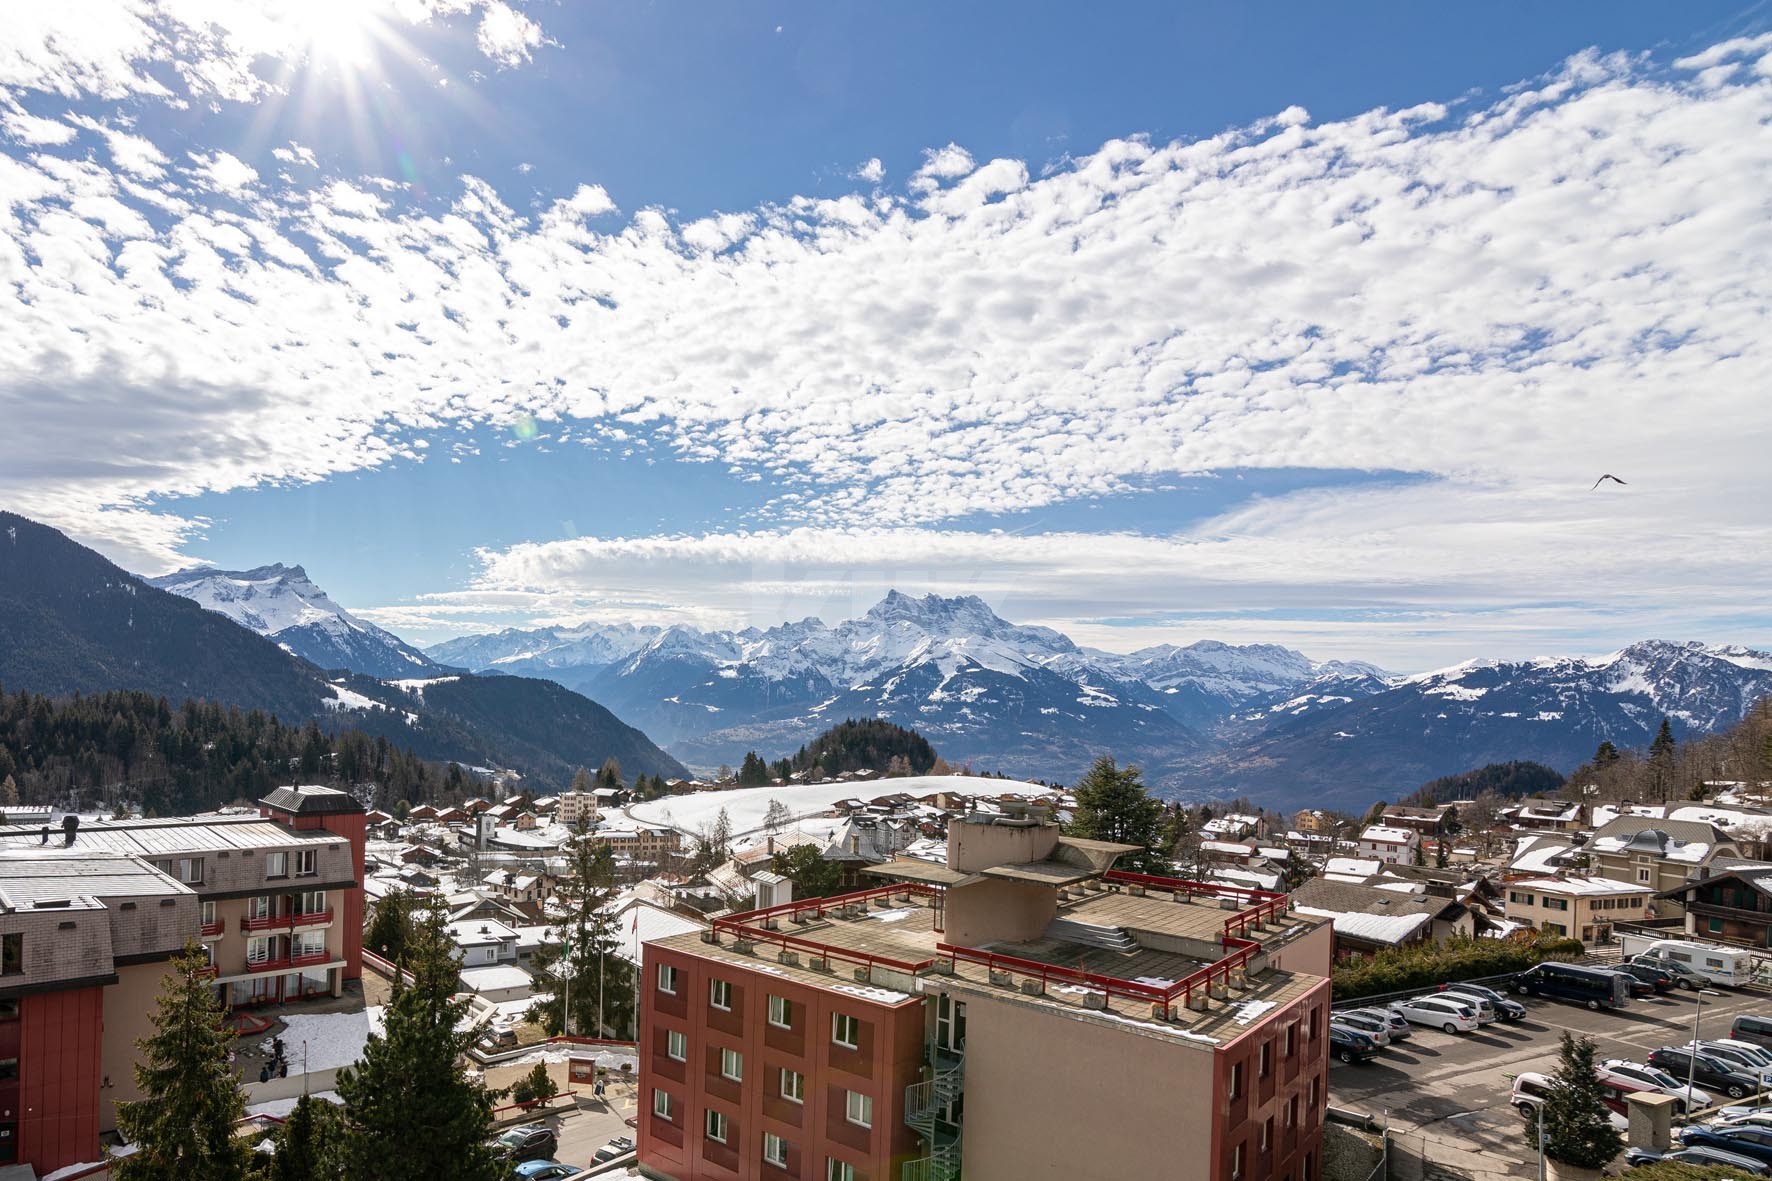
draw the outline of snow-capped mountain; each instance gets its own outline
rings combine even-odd
[[[344,669],[379,678],[411,677],[438,671],[442,666],[389,632],[355,617],[335,603],[308,576],[301,566],[274,564],[243,571],[195,568],[147,580],[150,585],[195,601],[266,637],[322,669]]]
[[[1011,624],[975,597],[910,596],[894,590],[862,616],[830,626],[815,617],[764,629],[701,632],[690,627],[514,631],[457,640],[428,650],[446,663],[551,677],[605,702],[694,764],[734,762],[750,749],[782,754],[844,716],[887,717],[925,731],[952,762],[970,758],[1000,770],[1052,777],[1075,774],[1098,753],[1111,752],[1155,765],[1203,748],[1210,733],[1243,709],[1293,701],[1333,683],[1345,699],[1386,687],[1376,668],[1327,666],[1275,645],[1236,646],[1213,642],[1121,655],[1085,649],[1050,628]]]
[[[1736,646],[1644,641],[1599,658],[1558,658],[1524,661],[1475,660],[1405,679],[1385,690],[1295,717],[1283,712],[1197,762],[1196,769],[1239,791],[1277,782],[1313,783],[1357,806],[1376,797],[1409,791],[1429,779],[1497,761],[1527,758],[1569,771],[1587,759],[1604,740],[1623,748],[1644,748],[1666,716],[1677,736],[1711,731],[1738,721],[1757,701],[1772,694],[1772,655]]]

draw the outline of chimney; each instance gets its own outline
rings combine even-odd
[[[77,832],[79,825],[79,816],[73,813],[69,813],[63,816],[62,824],[66,846],[72,846],[75,842]]]
[[[41,827],[40,844],[46,846],[49,839],[50,831],[49,826],[45,825]]]

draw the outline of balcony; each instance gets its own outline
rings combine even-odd
[[[200,924],[199,933],[200,938],[209,938],[221,935],[224,929],[224,924],[219,920],[211,923]]]
[[[290,925],[290,916],[286,914],[275,914],[258,918],[242,916],[240,923],[241,933],[250,932],[287,929]]]
[[[324,910],[305,913],[299,913],[289,916],[290,926],[297,927],[323,925],[331,922],[334,916],[333,911],[329,908]]]
[[[288,964],[293,969],[328,963],[332,958],[332,954],[328,951],[323,949],[323,951],[299,954],[288,957]]]
[[[259,973],[290,970],[291,964],[291,958],[287,955],[279,957],[269,957],[257,960],[248,959],[245,964],[247,973]]]
[[[1686,904],[1686,909],[1694,915],[1718,917],[1734,920],[1739,922],[1772,926],[1772,912],[1731,906],[1715,903],[1695,900]]]

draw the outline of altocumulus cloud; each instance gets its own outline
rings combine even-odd
[[[0,497],[150,566],[173,562],[192,524],[148,505],[154,495],[304,480],[414,458],[426,431],[523,417],[583,424],[580,435],[642,428],[679,452],[773,482],[782,492],[747,535],[595,543],[485,555],[484,588],[577,594],[584,570],[633,558],[621,545],[655,545],[650,561],[783,566],[780,539],[891,541],[894,553],[1020,545],[1025,574],[1077,579],[1064,537],[996,542],[953,521],[1133,490],[1176,474],[1265,467],[1401,470],[1427,479],[1406,489],[1302,493],[1252,505],[1185,536],[1113,540],[1196,584],[1340,594],[1371,585],[1432,585],[1418,599],[1473,599],[1524,584],[1543,594],[1576,569],[1610,578],[1625,548],[1722,614],[1768,565],[1756,505],[1766,501],[1772,233],[1763,195],[1772,189],[1772,37],[1733,41],[1676,64],[1588,53],[1497,100],[1385,110],[1315,126],[1300,109],[1196,143],[1117,140],[1036,181],[1019,160],[977,160],[957,144],[931,150],[903,189],[788,201],[688,222],[647,207],[625,215],[593,180],[530,217],[469,174],[447,204],[412,205],[396,187],[306,171],[294,182],[241,160],[154,144],[112,121],[42,124],[48,109],[15,102],[0,168],[0,408],[30,430],[0,432]],[[166,96],[145,63],[197,46],[187,92],[249,102],[258,95],[235,71],[252,38],[183,26],[141,3],[110,44],[7,32],[0,83],[22,94]],[[1633,473],[1628,519],[1611,502],[1571,496],[1597,466]],[[516,65],[540,35],[521,29],[486,52]]]

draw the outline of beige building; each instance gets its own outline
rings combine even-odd
[[[1698,869],[1710,867],[1715,859],[1739,857],[1739,845],[1720,829],[1709,823],[1621,815],[1594,832],[1585,845],[1591,872],[1617,882],[1648,887],[1652,893],[1675,891]],[[1681,917],[1685,910],[1674,897],[1660,899],[1655,906],[1659,917]]]
[[[1542,931],[1575,938],[1589,945],[1610,942],[1615,922],[1639,922],[1648,917],[1654,892],[1649,886],[1617,881],[1602,876],[1528,879],[1507,883],[1506,917]]]

